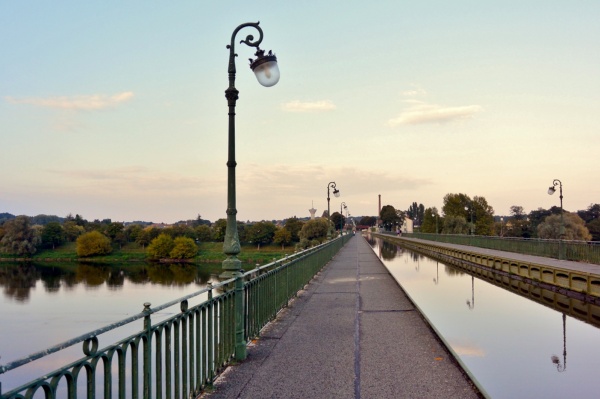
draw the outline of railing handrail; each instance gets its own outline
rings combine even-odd
[[[49,355],[105,333],[175,305],[184,301],[220,287],[225,286],[234,282],[236,278],[231,278],[192,293],[155,307],[146,309],[138,314],[134,315],[63,342],[21,358],[0,366],[0,375],[19,367]],[[247,276],[267,268],[272,267],[274,263],[293,259],[314,251],[320,248],[331,244],[333,240],[311,248],[306,249],[267,264],[244,273],[243,277]]]

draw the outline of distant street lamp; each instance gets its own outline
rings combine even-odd
[[[470,235],[473,235],[473,205],[472,202],[470,207],[466,206],[465,207],[465,211],[470,211],[470,223],[471,223],[469,228],[470,230]]]
[[[228,116],[228,157],[227,166],[228,170],[227,187],[227,222],[223,248],[223,252],[227,257],[222,264],[223,272],[219,277],[226,278],[235,277],[234,291],[235,295],[235,360],[244,360],[247,355],[246,343],[244,335],[244,292],[241,263],[237,256],[241,249],[238,234],[236,216],[237,212],[236,203],[235,117],[235,108],[239,93],[235,86],[235,78],[236,72],[235,59],[237,55],[234,50],[235,46],[235,37],[240,30],[247,27],[252,27],[257,30],[260,36],[255,42],[253,35],[248,35],[245,40],[239,41],[250,47],[255,47],[257,50],[255,54],[256,59],[251,61],[250,67],[261,85],[269,88],[278,82],[280,76],[276,56],[270,51],[266,56],[259,46],[263,39],[263,32],[258,23],[245,23],[238,26],[233,32],[230,44],[226,46],[229,51],[229,62],[228,66],[229,86],[225,92],[225,96],[227,100],[229,109]]]
[[[327,205],[328,225],[328,229],[327,238],[331,238],[332,233],[331,230],[330,209],[330,188],[333,188],[333,193],[335,197],[339,197],[340,196],[340,192],[339,191],[336,187],[336,183],[334,182],[330,182],[327,186]]]
[[[234,50],[235,46],[235,37],[240,30],[247,27],[254,27],[260,35],[256,42],[251,34],[240,42],[257,49],[255,54],[257,58],[251,62],[250,67],[254,72],[260,84],[266,87],[274,86],[278,81],[280,76],[276,57],[270,52],[266,56],[259,46],[263,39],[263,32],[258,23],[245,23],[238,26],[233,32],[230,44],[226,46],[229,51],[229,63],[228,68],[229,86],[225,92],[229,108],[228,135],[228,159],[227,163],[228,173],[227,200],[227,222],[223,248],[223,252],[227,256],[222,265],[223,271],[222,278],[230,278],[241,272],[241,262],[236,256],[241,251],[238,234],[236,216],[237,212],[236,205],[236,182],[235,137],[235,108],[239,93],[235,86],[235,78],[236,72],[235,59],[237,55]]]
[[[343,218],[344,220],[342,208],[342,205],[344,209],[347,209],[345,202],[342,202],[340,205],[340,235],[342,235],[343,225]]]
[[[501,237],[503,237],[503,226],[504,218],[502,217],[500,218],[501,224]]]
[[[564,243],[563,243],[565,232],[563,209],[563,201],[562,182],[557,179],[553,179],[553,185],[548,188],[548,194],[553,195],[556,191],[556,186],[559,185],[560,194],[559,199],[560,197],[561,220],[560,224],[559,237],[559,254],[558,259],[561,260],[565,258],[563,251],[564,251]]]

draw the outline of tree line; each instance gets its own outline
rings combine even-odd
[[[456,234],[470,234],[492,236],[531,238],[579,240],[588,241],[600,241],[600,204],[591,204],[587,209],[574,212],[564,211],[561,219],[561,208],[556,206],[546,210],[541,207],[526,214],[522,206],[515,205],[510,207],[510,214],[506,216],[495,216],[493,207],[489,205],[485,197],[479,196],[470,197],[462,193],[457,194],[449,193],[444,196],[441,212],[435,207],[426,207],[422,204],[412,203],[406,211],[398,210],[391,205],[382,206],[380,217],[382,227],[389,231],[401,227],[405,218],[412,219],[416,230],[425,233]],[[374,222],[363,218],[360,224]],[[561,226],[565,227],[561,238]]]
[[[223,242],[227,224],[226,219],[220,219],[213,223],[198,216],[195,220],[182,221],[166,227],[159,227],[143,222],[124,223],[120,222],[113,222],[109,219],[89,221],[79,215],[63,217],[42,217],[14,216],[3,212],[0,216],[0,253],[23,256],[31,255],[40,250],[52,250],[68,242],[76,242],[77,255],[81,257],[100,256],[109,254],[114,250],[130,243],[134,243],[143,248],[149,259],[187,259],[195,257],[198,252],[198,245],[202,242]],[[261,245],[275,244],[283,246],[294,244],[299,248],[305,248],[322,243],[326,239],[329,224],[325,218],[303,221],[294,216],[286,219],[281,227],[270,221],[264,221],[252,223],[237,222],[238,236],[241,243],[256,245],[259,250]],[[34,223],[40,220],[44,223]]]

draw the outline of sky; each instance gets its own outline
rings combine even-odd
[[[334,181],[342,196],[331,198],[331,213],[338,211],[343,200],[351,216],[377,215],[379,194],[383,203],[405,211],[414,202],[441,209],[446,193],[461,193],[484,197],[498,215],[509,215],[511,206],[522,206],[526,212],[560,205],[559,197],[546,194],[554,179],[562,181],[565,211],[578,211],[600,201],[600,2],[539,0],[469,1],[258,1],[94,2],[60,1],[0,1],[0,211],[20,215],[80,215],[87,219],[138,220],[168,223],[200,217],[213,221],[226,217],[227,187],[228,110],[224,92],[228,85],[227,69],[232,32],[242,23],[259,21],[264,34],[261,48],[276,53],[282,78],[270,89],[259,85],[247,64],[255,49],[239,43],[248,35],[260,36],[254,28],[245,28],[236,36],[237,70],[235,85],[239,92],[236,110],[237,219],[255,221],[309,216],[308,209],[327,210],[327,184]]]

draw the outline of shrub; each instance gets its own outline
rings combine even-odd
[[[171,259],[188,259],[193,258],[196,256],[198,249],[193,239],[186,237],[177,237],[174,241],[174,245],[172,249],[169,254]]]
[[[155,238],[150,242],[150,243],[147,249],[148,256],[152,259],[159,259],[168,258],[175,245],[172,237],[166,234],[162,233]]]
[[[76,246],[77,255],[82,257],[111,254],[112,250],[110,239],[98,231],[92,231],[78,237],[76,241]]]

